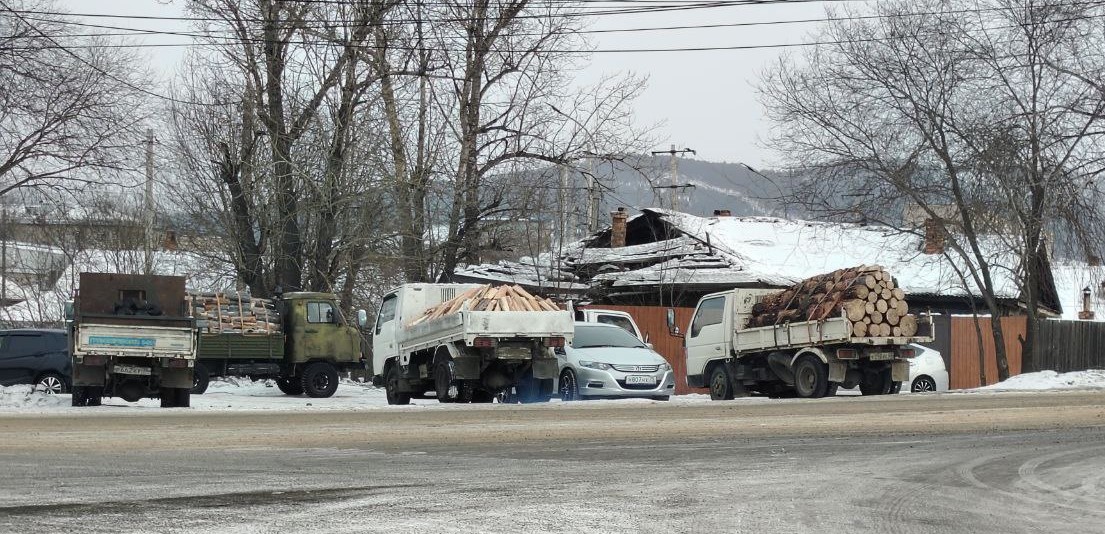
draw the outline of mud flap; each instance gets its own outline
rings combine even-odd
[[[94,366],[78,364],[74,364],[72,368],[72,384],[75,386],[104,386],[106,382],[106,368],[103,366]]]
[[[558,360],[555,358],[535,358],[532,363],[532,373],[534,378],[541,379],[552,379],[557,377],[558,370]]]
[[[892,380],[896,382],[906,382],[909,378],[909,360],[897,360],[892,362],[891,371]]]
[[[838,362],[834,361],[829,363],[829,367],[828,382],[841,383],[846,381],[847,364],[843,362]]]
[[[170,368],[164,367],[160,369],[160,387],[165,388],[178,388],[191,389],[193,385],[193,369],[189,367],[187,368]]]
[[[478,356],[462,355],[464,356],[454,357],[454,368],[453,370],[455,378],[467,380],[476,380],[480,379],[480,359]]]

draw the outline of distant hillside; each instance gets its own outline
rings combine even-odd
[[[690,185],[694,187],[677,189],[677,208],[681,211],[697,215],[712,215],[714,210],[727,209],[735,216],[754,215],[781,215],[782,209],[779,199],[786,184],[769,172],[757,173],[740,164],[712,162],[681,157],[678,161],[678,175],[676,185]],[[602,213],[620,206],[633,207],[671,207],[671,187],[670,159],[666,156],[649,157],[645,156],[631,164],[600,165],[595,171],[608,190],[604,192]]]

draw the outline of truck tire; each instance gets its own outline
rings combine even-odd
[[[317,398],[327,398],[332,396],[335,392],[338,386],[338,374],[333,365],[325,362],[316,362],[308,365],[302,373],[300,383],[303,391],[308,397]]]
[[[865,371],[864,376],[859,385],[860,390],[862,395],[884,395],[889,393],[894,386],[889,369],[879,371]]]
[[[434,366],[433,374],[435,390],[438,401],[442,403],[452,403],[457,401],[460,394],[461,385],[455,380],[454,365],[452,358],[441,358]]]
[[[820,398],[825,396],[829,386],[827,365],[811,354],[800,356],[794,367],[794,387],[798,397],[803,398]]]
[[[160,408],[169,408],[176,407],[177,397],[175,388],[170,388],[162,387],[160,390]]]
[[[711,400],[732,400],[734,397],[732,383],[727,368],[723,365],[716,365],[710,374],[710,379],[709,383],[710,391]]]
[[[581,400],[577,379],[574,373],[571,369],[565,369],[560,376],[559,392],[560,398],[564,402]]]
[[[209,384],[210,376],[208,371],[204,365],[197,362],[194,369],[193,378],[193,386],[190,393],[199,395],[204,393],[207,389]]]
[[[304,392],[301,382],[293,377],[280,377],[276,379],[276,384],[279,390],[287,395],[297,396],[298,395],[302,395]]]
[[[190,408],[190,400],[191,392],[190,388],[174,388],[175,394],[175,401],[176,407],[183,408]]]
[[[87,388],[84,386],[73,386],[71,390],[71,405],[74,407],[81,407],[86,406],[86,394]]]
[[[406,405],[410,404],[411,396],[407,393],[398,392],[399,374],[396,365],[387,366],[385,377],[385,388],[387,401],[389,405]]]
[[[87,386],[85,394],[85,406],[100,406],[102,403],[102,399],[104,386]]]

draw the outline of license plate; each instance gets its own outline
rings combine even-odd
[[[142,375],[151,375],[151,369],[146,367],[133,366],[129,365],[115,365],[112,372],[119,374]]]
[[[873,352],[869,354],[869,359],[875,361],[893,360],[896,356],[894,352]]]
[[[655,384],[656,380],[654,377],[645,375],[628,375],[625,380],[626,384]]]

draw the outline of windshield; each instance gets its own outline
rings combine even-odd
[[[575,335],[572,345],[575,348],[616,347],[646,348],[646,346],[638,339],[621,328],[601,326],[576,326]]]

